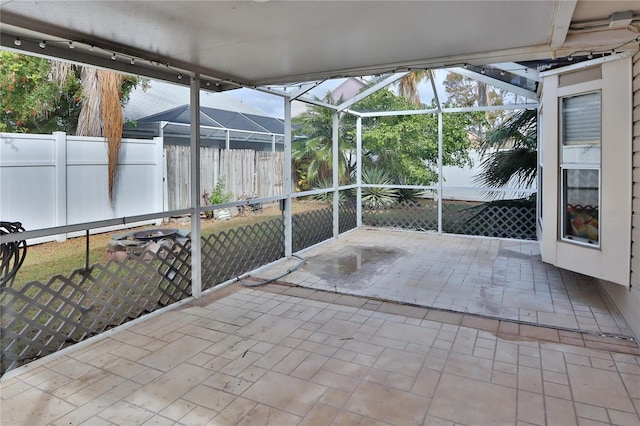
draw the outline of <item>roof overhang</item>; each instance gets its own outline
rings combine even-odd
[[[203,89],[224,90],[243,86],[250,87],[352,76],[382,74],[418,69],[461,66],[465,63],[479,65],[540,59],[571,54],[574,49],[609,49],[634,38],[627,29],[598,27],[591,31],[572,29],[572,21],[606,19],[611,13],[628,10],[640,15],[638,1],[535,0],[501,1],[485,0],[463,1],[208,1],[70,1],[0,0],[1,45],[6,48],[187,84],[189,79],[181,77],[197,74],[203,79]],[[20,47],[14,44],[16,37],[21,39]],[[45,49],[39,46],[44,39]]]

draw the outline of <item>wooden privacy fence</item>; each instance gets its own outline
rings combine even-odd
[[[227,192],[233,193],[233,199],[236,200],[245,194],[249,196],[266,197],[284,194],[284,152],[265,152],[250,150],[222,150],[215,148],[201,148],[200,155],[201,193],[211,193],[219,178],[223,178]],[[188,208],[190,204],[191,181],[190,174],[190,147],[170,145],[165,147],[167,200],[169,210]]]

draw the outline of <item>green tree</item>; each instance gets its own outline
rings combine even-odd
[[[73,66],[62,62],[52,61],[42,58],[5,51],[0,51],[0,132],[18,132],[49,133],[55,131],[63,131],[70,134],[76,134],[79,117],[84,106],[95,101],[99,97],[98,92],[99,86],[92,91],[88,90],[83,83],[82,70],[90,68]],[[125,103],[131,90],[138,84],[138,78],[123,76],[117,94],[120,104]],[[91,131],[89,136],[103,136]]]
[[[449,72],[444,82],[445,89],[448,99],[447,104],[454,107],[467,107],[497,105],[503,105],[505,92],[469,77],[463,76],[455,73]],[[475,114],[473,126],[470,130],[476,135],[478,139],[483,139],[487,127],[490,128],[497,122],[504,118],[504,112],[500,111],[485,111],[483,114]]]
[[[433,114],[419,115],[391,116],[367,118],[363,123],[363,153],[368,163],[383,167],[395,182],[413,185],[428,185],[437,180],[438,140],[438,132],[437,115]],[[467,151],[469,145],[468,128],[472,125],[471,114],[443,114],[443,164],[462,166],[471,164]],[[388,90],[381,90],[355,104],[353,109],[360,111],[399,111],[412,109],[412,104],[403,97],[396,95]]]
[[[513,185],[526,188],[531,186],[536,179],[537,165],[537,110],[519,110],[510,116],[498,126],[489,132],[481,142],[481,151],[482,157],[481,166],[482,170],[476,177],[476,182],[482,186],[495,187],[503,187],[509,185]]]
[[[363,167],[381,169],[395,184],[427,185],[437,181],[438,141],[437,114],[372,117],[363,120]],[[305,189],[331,181],[332,172],[332,110],[312,105],[308,111],[294,120],[293,157],[298,176],[298,187]],[[469,129],[473,123],[474,114],[443,114],[443,164],[463,166],[472,164],[468,155],[469,139]],[[339,146],[340,182],[347,183],[356,164],[355,151],[355,119],[350,115],[340,115]],[[413,109],[413,103],[385,88],[354,104],[352,109],[364,112],[399,111]]]
[[[310,105],[306,112],[293,119],[293,132],[292,157],[297,174],[298,188],[307,189],[318,185],[322,182],[332,182],[333,111],[317,105]],[[349,181],[351,172],[355,164],[355,158],[354,119],[349,115],[340,113],[339,118],[338,145],[339,149],[339,177],[341,184]],[[327,97],[327,102],[334,103],[329,93]]]
[[[64,131],[70,133],[74,133],[81,107],[82,95],[80,80],[70,76],[56,82],[50,76],[51,67],[49,61],[45,59],[3,51],[0,51],[0,132],[20,132],[49,133],[53,131]]]

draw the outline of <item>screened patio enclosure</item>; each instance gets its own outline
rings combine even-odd
[[[585,0],[560,0],[511,2],[479,1],[465,3],[445,1],[421,2],[153,2],[142,7],[136,2],[23,1],[2,2],[0,45],[5,49],[140,75],[190,87],[190,206],[184,209],[146,212],[138,215],[0,235],[0,244],[5,245],[32,238],[74,232],[86,232],[86,247],[79,247],[80,257],[65,271],[49,266],[42,277],[24,279],[7,274],[2,292],[2,370],[6,371],[84,339],[191,298],[199,299],[203,292],[226,285],[260,267],[282,259],[291,259],[296,252],[362,227],[392,227],[429,233],[536,239],[536,208],[485,204],[488,191],[508,199],[525,198],[536,190],[516,188],[494,189],[454,183],[443,163],[443,142],[446,117],[467,112],[538,108],[539,78],[536,67],[578,61],[580,55],[606,60],[618,51],[633,51],[637,35],[637,1],[592,2]],[[200,90],[225,91],[244,87],[281,97],[284,113],[283,150],[285,158],[282,174],[284,195],[212,205],[203,204],[199,159],[207,117],[199,115]],[[378,116],[427,113],[437,120],[438,153],[431,165],[439,178],[433,185],[390,187],[421,192],[419,202],[363,209],[363,192],[387,186],[362,182],[363,129]],[[444,96],[437,96],[431,109],[418,111],[356,111],[354,105],[375,91],[397,81],[410,70],[451,69],[517,95],[523,102],[468,108],[448,108]],[[325,108],[332,114],[332,175],[326,188],[295,193],[292,177],[292,107],[295,100]],[[136,254],[127,252],[96,262],[97,233],[150,220],[188,216],[187,224],[170,224],[179,229],[169,243]],[[335,106],[307,94],[328,79],[375,74],[381,80],[360,94]],[[342,114],[356,117],[355,182],[341,183],[339,173],[339,122]],[[248,221],[243,226],[208,229],[200,217],[226,207],[239,207]],[[322,195],[330,202],[300,210],[305,198]],[[477,200],[464,199],[471,192]]]
[[[509,198],[520,198],[535,193],[535,189],[509,188],[498,189],[475,187],[461,188],[444,185],[442,163],[443,115],[478,111],[490,111],[537,108],[535,101],[513,105],[460,108],[446,108],[439,103],[436,89],[436,108],[426,110],[359,112],[351,109],[359,100],[397,81],[407,73],[398,73],[387,77],[340,105],[331,105],[320,101],[285,95],[292,89],[282,90],[284,109],[285,194],[281,196],[237,201],[214,205],[202,205],[198,163],[202,136],[208,127],[201,124],[202,114],[196,114],[197,108],[190,108],[192,200],[192,208],[73,225],[65,227],[28,231],[2,236],[2,243],[80,230],[87,230],[87,255],[84,267],[40,281],[31,281],[6,285],[2,292],[3,316],[3,372],[145,315],[234,282],[259,268],[292,256],[300,251],[332,239],[359,227],[382,227],[445,234],[458,234],[535,240],[536,206],[487,206],[482,202],[457,203],[446,199],[448,191],[464,189],[482,194],[489,190],[504,193]],[[426,186],[362,184],[362,132],[367,120],[380,116],[430,114],[437,116],[439,153],[437,168],[440,179],[435,185]],[[294,98],[330,109],[333,117],[332,187],[295,193],[292,182],[291,105]],[[133,224],[142,220],[166,218],[187,214],[191,216],[188,238],[175,238],[168,244],[138,252],[128,251],[122,256],[91,264],[89,257],[90,234],[114,225]],[[339,113],[356,116],[356,163],[354,183],[340,185],[338,173],[338,141]],[[422,194],[418,202],[399,203],[393,206],[363,207],[362,190],[377,187],[415,190]],[[239,208],[256,219],[255,223],[227,229],[203,231],[200,215],[230,207]],[[306,198],[323,196],[330,201],[305,210],[296,209]],[[194,78],[191,85],[192,105],[198,106],[199,80]],[[508,86],[524,98],[535,93],[517,86]],[[298,94],[319,83],[297,84]],[[502,64],[502,68],[523,69],[522,65]],[[261,210],[263,206],[272,206],[270,214]],[[526,72],[535,77],[535,69]],[[491,80],[497,84],[507,84],[498,80]]]
[[[252,149],[258,151],[283,151],[284,141],[284,124],[282,120],[276,118],[207,107],[200,107],[200,134],[201,146],[212,147],[223,149]],[[190,105],[184,105],[169,110],[137,119],[134,126],[126,127],[124,131],[124,137],[139,137],[150,138],[162,136],[165,144],[188,145],[190,136]]]

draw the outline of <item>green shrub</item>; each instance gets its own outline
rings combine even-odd
[[[225,182],[223,177],[220,177],[212,191],[211,195],[205,191],[202,197],[205,204],[210,205],[224,204],[232,200],[233,196],[232,192],[227,192],[225,188]],[[213,211],[206,211],[205,214],[208,219],[214,216]]]
[[[232,200],[233,196],[234,195],[230,192],[225,191],[225,182],[223,177],[220,177],[217,182],[208,200],[210,205],[224,204]]]
[[[381,207],[390,206],[394,204],[398,201],[398,190],[393,188],[367,187],[362,187],[362,202],[363,206],[374,209]],[[381,185],[392,185],[392,180],[388,173],[383,169],[378,167],[374,167],[370,168],[366,168],[362,173],[362,184]]]
[[[333,192],[326,192],[328,193],[317,194],[313,196],[316,200],[329,203],[333,203]],[[331,180],[327,179],[322,179],[315,185],[313,189],[326,189],[333,188],[333,184]],[[338,191],[338,198],[340,205],[346,201],[346,196],[345,191]]]

